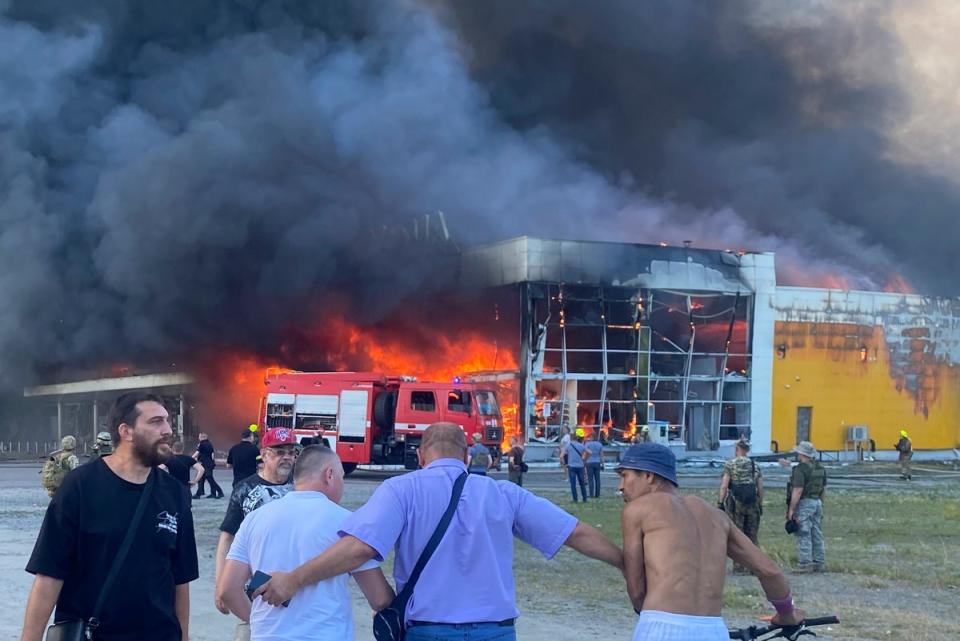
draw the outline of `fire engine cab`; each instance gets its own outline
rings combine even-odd
[[[503,429],[502,419],[495,392],[457,379],[449,383],[417,381],[414,377],[352,372],[289,372],[268,374],[265,378],[266,392],[261,402],[260,423],[268,428],[281,427],[292,428],[300,441],[307,438],[318,438],[337,452],[347,473],[352,472],[358,464],[402,464],[408,469],[418,468],[417,452],[424,430],[433,422],[448,421],[461,426],[469,440],[473,433],[481,433],[481,442],[489,448],[494,461],[499,461]]]

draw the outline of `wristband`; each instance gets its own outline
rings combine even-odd
[[[792,614],[794,611],[794,606],[792,596],[789,591],[787,595],[779,599],[767,599],[774,607],[778,615],[785,616]]]

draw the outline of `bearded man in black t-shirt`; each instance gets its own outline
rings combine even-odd
[[[292,476],[293,467],[296,460],[297,444],[296,437],[292,430],[287,428],[274,428],[269,430],[262,436],[260,453],[263,463],[261,471],[246,478],[236,485],[230,499],[224,519],[220,527],[221,530],[216,553],[216,580],[220,579],[227,555],[237,532],[246,515],[263,505],[283,496],[293,489]],[[226,615],[231,612],[224,603],[215,597],[216,608]]]
[[[169,475],[153,469],[171,457],[172,432],[169,415],[158,396],[136,392],[119,397],[110,412],[109,425],[116,448],[112,455],[92,462],[69,473],[49,504],[27,571],[36,575],[26,609],[21,641],[40,641],[55,604],[55,622],[89,619],[114,559],[130,527],[135,526],[133,542],[99,613],[98,641],[180,641],[188,638],[189,604],[189,582],[198,578],[197,553],[188,491]],[[139,523],[131,523],[150,474],[154,485]]]

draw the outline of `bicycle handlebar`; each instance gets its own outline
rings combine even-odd
[[[801,624],[784,626],[774,624],[763,626],[750,626],[746,628],[729,630],[730,639],[739,639],[743,641],[750,641],[779,630],[779,633],[770,638],[782,637],[796,640],[802,633],[813,634],[805,631],[808,627],[840,623],[837,616],[826,616],[824,617],[813,617],[805,619]]]

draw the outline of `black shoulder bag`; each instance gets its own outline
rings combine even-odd
[[[124,539],[111,566],[110,570],[103,584],[91,615],[86,621],[79,619],[56,623],[47,629],[46,641],[90,641],[94,639],[96,631],[100,624],[99,618],[106,600],[107,595],[125,560],[143,516],[155,482],[156,470],[152,468],[149,475]]]
[[[402,641],[405,637],[405,612],[407,604],[413,592],[416,583],[429,560],[441,541],[451,521],[462,493],[468,474],[464,472],[454,483],[451,499],[444,514],[419,558],[405,586],[388,607],[376,613],[373,622],[373,633],[376,641]]]

